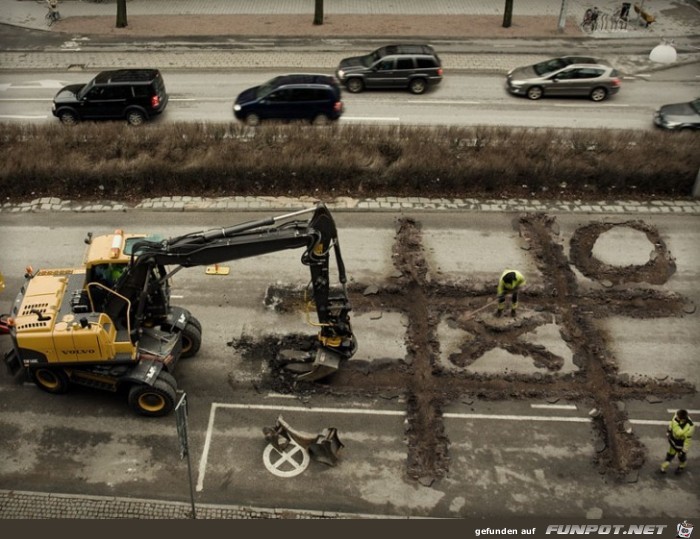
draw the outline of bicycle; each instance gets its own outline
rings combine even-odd
[[[55,22],[61,19],[60,14],[58,10],[58,0],[46,0],[47,4],[47,12],[45,18],[47,26],[51,26]]]
[[[591,31],[595,31],[597,27],[598,21],[598,17],[600,13],[597,7],[593,7],[586,10],[581,24],[582,30],[587,28]]]

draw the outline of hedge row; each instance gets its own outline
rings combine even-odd
[[[47,195],[70,199],[127,199],[171,195],[214,196],[253,195],[314,196],[328,198],[339,196],[514,197],[603,199],[625,197],[650,197],[678,198],[689,197],[700,166],[697,134],[654,131],[524,129],[493,127],[400,127],[269,125],[251,128],[236,124],[153,124],[136,129],[121,123],[83,124],[76,126],[2,124],[0,141],[0,188],[5,200],[24,200]]]

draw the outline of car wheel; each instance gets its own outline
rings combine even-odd
[[[133,126],[138,126],[143,124],[146,120],[145,114],[143,112],[136,110],[131,110],[127,112],[126,118],[128,123]]]
[[[59,112],[59,118],[61,122],[65,125],[76,125],[79,121],[77,115],[73,112],[69,110]]]
[[[330,121],[328,117],[324,114],[318,114],[313,120],[313,125],[321,126],[325,126],[329,124]]]
[[[607,96],[607,91],[605,88],[600,87],[596,88],[595,88],[591,91],[590,98],[592,100],[595,102],[599,102],[604,100]]]
[[[526,94],[528,98],[532,100],[536,100],[541,98],[543,94],[543,92],[542,88],[537,86],[529,87]]]
[[[411,93],[416,94],[420,94],[424,93],[427,87],[427,82],[423,79],[413,79],[409,84],[409,89]]]
[[[250,126],[256,126],[260,124],[260,120],[259,116],[253,113],[250,113],[246,118],[245,123]]]
[[[350,78],[346,83],[346,87],[350,93],[358,93],[364,91],[364,82],[359,78]]]

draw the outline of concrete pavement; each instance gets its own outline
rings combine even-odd
[[[105,17],[102,35],[61,34],[55,45],[45,47],[0,45],[0,69],[46,70],[55,69],[99,70],[120,67],[142,66],[145,62],[166,69],[228,69],[241,67],[335,69],[339,54],[360,53],[391,38],[367,33],[355,36],[332,35],[333,27],[328,27],[328,35],[256,38],[236,34],[237,15],[265,15],[284,20],[287,16],[312,13],[307,1],[301,0],[245,0],[238,2],[219,0],[128,0],[128,16],[148,18],[146,24],[156,25],[163,16],[178,16],[178,23],[168,25],[170,36],[154,38],[122,37],[114,32],[115,0],[92,1],[63,0],[58,7],[65,20],[77,17]],[[601,27],[592,33],[578,32],[566,36],[534,37],[526,19],[538,16],[558,20],[562,4],[551,0],[531,0],[514,4],[514,25],[508,31],[508,38],[490,36],[484,28],[465,28],[459,36],[434,35],[437,31],[421,36],[436,45],[448,70],[498,73],[554,55],[579,52],[602,55],[628,76],[664,69],[668,65],[651,62],[648,56],[652,48],[664,40],[673,40],[678,52],[678,63],[700,62],[700,8],[697,0],[655,0],[651,9],[658,20],[649,27],[640,26],[638,14],[632,12],[625,27],[612,24],[613,14],[621,2],[605,0],[596,3],[603,14]],[[442,16],[448,18],[464,15],[501,17],[502,7],[489,0],[432,0],[428,2],[417,0],[340,0],[326,3],[325,14],[394,14],[404,20],[413,16]],[[57,35],[55,27],[48,29],[44,22],[45,4],[37,0],[0,0],[0,23]],[[226,19],[231,23],[214,30],[221,34],[186,39],[201,18],[214,15]],[[585,0],[567,0],[566,4],[567,28],[575,27],[590,3]]]

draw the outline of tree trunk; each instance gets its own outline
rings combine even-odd
[[[315,0],[315,10],[313,24],[316,25],[322,25],[324,17],[324,0]]]
[[[117,0],[117,9],[116,28],[122,28],[127,26],[127,11],[126,0]]]
[[[503,22],[502,26],[505,28],[509,28],[511,26],[512,18],[513,4],[513,0],[505,0],[505,8],[504,13]]]

